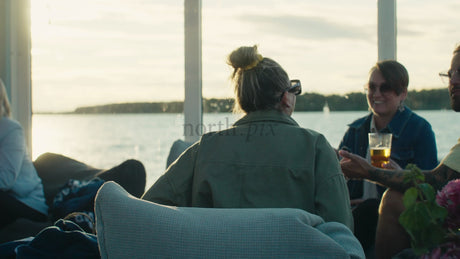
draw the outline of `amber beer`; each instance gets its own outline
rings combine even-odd
[[[384,168],[385,165],[389,164],[390,160],[391,149],[392,135],[391,133],[368,133],[369,147],[369,151],[372,165],[377,167]]]
[[[383,169],[384,165],[388,164],[390,160],[391,149],[389,148],[372,148],[374,149],[370,149],[371,162],[373,166],[379,167]]]

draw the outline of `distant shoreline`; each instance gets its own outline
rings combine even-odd
[[[149,102],[119,103],[82,107],[69,112],[34,112],[34,114],[147,114],[170,113],[183,113],[183,101],[173,101],[171,102]],[[367,111],[368,107],[365,94],[360,92],[354,92],[343,95],[322,95],[314,93],[306,93],[297,97],[295,111],[305,111],[309,112],[322,111],[327,106],[329,111]],[[450,109],[450,104],[447,87],[442,89],[438,89],[415,91],[409,91],[405,104],[413,110],[437,110]],[[211,99],[203,99],[203,113],[225,113],[232,112],[234,101],[231,97],[222,99],[213,98]]]
[[[162,112],[140,113],[136,112],[128,113],[86,113],[64,112],[34,112],[33,115],[120,115],[127,114],[125,115],[144,114],[183,114],[183,112],[174,112],[168,113]],[[451,109],[412,109],[411,107],[411,110],[416,111],[451,111]],[[330,111],[331,112],[359,112],[368,111],[367,109],[365,110],[350,110]],[[325,111],[303,111],[295,110],[295,112],[319,112],[323,113]],[[205,114],[211,114],[216,113],[218,112],[202,112]],[[222,113],[232,113],[231,111],[229,112],[219,112]]]

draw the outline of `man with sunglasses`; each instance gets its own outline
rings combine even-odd
[[[391,161],[387,168],[405,167],[409,163],[416,164],[419,168],[427,170],[434,168],[438,164],[435,136],[431,126],[426,120],[410,110],[404,103],[408,92],[409,76],[405,67],[397,61],[391,60],[378,61],[370,71],[369,80],[365,88],[370,114],[358,119],[351,123],[340,144],[338,149],[345,149],[364,158],[370,159],[368,137],[368,133],[378,132],[385,133],[392,133]],[[378,207],[385,187],[360,180],[349,180],[347,183],[353,208],[353,213],[355,225],[355,233],[365,250],[372,248],[378,219]]]
[[[382,199],[376,237],[376,258],[390,258],[404,249],[410,248],[410,238],[398,221],[400,215],[405,209],[403,203],[403,194],[406,189],[410,187],[410,183],[403,183],[403,176],[405,171],[401,169],[392,170],[373,167],[369,162],[357,155],[340,149],[339,153],[343,158],[341,161],[341,167],[345,175],[352,179],[365,179],[379,184],[389,188],[385,193]],[[460,178],[460,137],[448,155],[447,155],[435,169],[423,171],[426,181],[438,190],[442,189],[445,184],[452,180]],[[449,81],[449,96],[452,109],[460,113],[460,44],[454,51],[450,70],[446,73],[440,73],[440,77],[446,77]]]
[[[345,178],[340,169],[340,165],[335,152],[323,135],[312,130],[303,128],[291,117],[295,107],[296,98],[301,92],[301,84],[299,80],[290,80],[285,70],[275,60],[259,55],[256,46],[238,48],[229,55],[228,62],[234,69],[232,76],[235,93],[235,109],[243,111],[244,115],[229,128],[224,130],[206,133],[177,159],[144,195],[143,199],[166,205],[219,208],[297,208],[320,216],[327,222],[333,221],[341,223],[353,230],[353,223]]]

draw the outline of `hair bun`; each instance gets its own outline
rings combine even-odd
[[[259,54],[257,49],[257,45],[253,45],[255,46],[246,46],[240,47],[232,52],[228,57],[227,63],[232,66],[235,70],[237,69],[248,70],[253,68],[257,66],[259,62],[263,59],[262,55]]]

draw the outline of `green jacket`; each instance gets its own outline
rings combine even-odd
[[[239,120],[231,128],[221,131],[208,133],[202,136],[201,140],[193,145],[182,154],[144,195],[143,199],[167,205],[182,206],[228,208],[298,208],[323,217],[325,221],[334,221],[346,224],[351,230],[353,222],[347,186],[335,153],[324,136],[312,130],[301,128],[292,118],[277,111],[259,111],[250,113]]]

